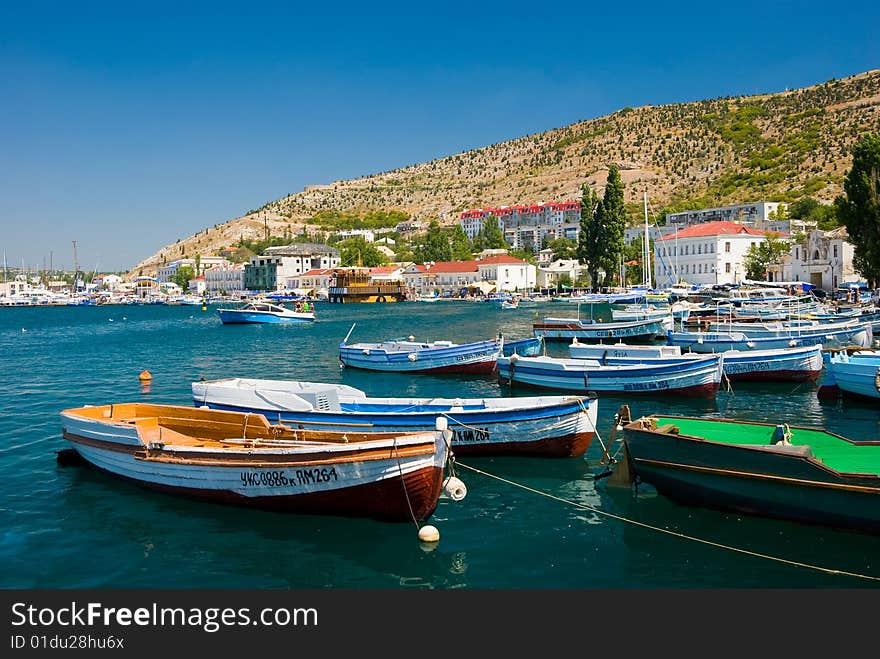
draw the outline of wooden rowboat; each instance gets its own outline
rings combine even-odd
[[[64,437],[81,457],[96,467],[149,488],[202,499],[281,511],[368,517],[393,521],[423,521],[433,514],[440,495],[451,435],[440,418],[435,432],[333,432],[301,429],[269,423],[263,415],[167,405],[125,403],[68,409],[61,412]]]

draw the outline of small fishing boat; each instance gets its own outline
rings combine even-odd
[[[434,512],[440,496],[450,437],[445,418],[438,419],[434,431],[410,432],[364,432],[358,428],[347,428],[341,433],[270,424],[264,415],[168,405],[125,403],[68,409],[61,412],[64,435],[78,455],[96,467],[149,488],[197,498],[282,511],[369,517],[398,521],[426,520]]]
[[[671,363],[653,364],[604,365],[597,360],[552,358],[544,356],[534,357],[513,356],[498,358],[498,371],[500,380],[507,383],[574,392],[667,394],[690,397],[714,397],[720,386],[722,374],[722,357],[718,355],[707,355]]]
[[[841,351],[835,354],[828,352],[824,354],[826,373],[818,394],[822,398],[843,394],[868,399],[880,399],[880,352],[872,350],[856,351],[851,354]]]
[[[873,334],[870,324],[864,324],[833,330],[823,330],[821,325],[817,328],[792,329],[790,333],[780,336],[750,336],[742,332],[683,332],[669,331],[667,341],[668,345],[676,345],[694,352],[707,353],[718,353],[730,350],[763,350],[789,347],[821,345],[825,349],[842,348],[854,346],[870,348],[873,341]]]
[[[339,361],[342,366],[369,370],[412,373],[455,374],[467,373],[474,374],[486,374],[495,372],[497,358],[501,355],[503,344],[502,336],[492,340],[460,344],[445,340],[438,340],[430,342],[417,342],[412,336],[405,339],[392,339],[377,343],[347,343],[352,330],[339,345]]]
[[[502,300],[499,306],[501,310],[509,310],[518,309],[519,301],[515,299],[509,301],[507,300]]]
[[[314,382],[230,378],[219,380],[192,382],[193,404],[218,409],[260,413],[279,423],[328,430],[368,430],[395,432],[432,429],[437,416],[445,416],[453,433],[451,446],[456,455],[526,455],[560,457],[580,456],[588,449],[594,434],[598,404],[595,398],[575,396],[504,397],[471,399],[368,397],[363,391],[346,385]]]
[[[531,337],[525,339],[510,341],[505,340],[502,351],[503,356],[509,356],[515,354],[522,356],[535,356],[542,353],[544,346],[544,341],[542,337]]]
[[[856,442],[820,429],[777,424],[650,414],[631,422],[625,405],[618,414],[624,433],[625,459],[615,467],[653,486],[661,493],[683,503],[718,508],[874,533],[880,532],[880,441]]]
[[[542,322],[532,324],[534,335],[549,339],[563,340],[576,338],[580,340],[588,340],[627,339],[632,341],[649,340],[666,336],[668,331],[672,329],[672,318],[665,314],[664,317],[639,320],[604,323],[593,319],[559,318],[546,317]]]
[[[668,308],[658,308],[652,305],[612,305],[611,315],[614,322],[663,318],[671,315],[671,310]]]
[[[818,379],[823,367],[822,345],[800,347],[742,351],[734,350],[723,352],[723,374],[731,381],[810,381]],[[603,364],[615,365],[634,364],[661,364],[703,357],[704,353],[684,353],[679,346],[662,346],[615,344],[582,344],[574,340],[569,347],[569,356],[574,359],[594,359]]]
[[[240,308],[235,309],[223,308],[217,310],[221,321],[225,324],[252,323],[266,323],[311,322],[315,320],[315,311],[298,311],[282,306],[284,305],[265,302],[250,302]]]

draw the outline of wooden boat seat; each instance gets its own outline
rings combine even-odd
[[[672,434],[676,435],[680,433],[680,429],[673,424],[667,424],[657,427],[656,430],[657,432],[665,434]]]

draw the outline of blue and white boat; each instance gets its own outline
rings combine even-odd
[[[311,322],[315,320],[315,315],[314,311],[304,312],[298,312],[280,305],[264,302],[251,302],[240,308],[234,309],[217,309],[219,316],[223,324],[257,323],[296,323]]]
[[[270,421],[309,429],[390,432],[413,431],[435,427],[437,416],[445,416],[453,436],[451,445],[456,455],[529,455],[559,457],[581,456],[588,448],[595,433],[598,403],[596,398],[572,395],[527,397],[505,397],[470,399],[369,397],[361,390],[345,385],[313,382],[230,378],[192,383],[192,395],[195,406],[263,414]]]
[[[544,342],[542,337],[531,337],[522,340],[510,341],[505,340],[502,351],[503,356],[509,356],[515,354],[522,356],[535,356],[541,354],[544,346]]]
[[[535,335],[548,339],[562,340],[566,339],[593,340],[599,341],[611,339],[624,339],[632,341],[649,340],[666,336],[667,332],[672,329],[673,321],[672,316],[666,315],[661,318],[650,318],[639,320],[604,323],[592,319],[560,318],[547,317],[541,322],[533,324],[533,331]]]
[[[870,348],[873,341],[873,334],[870,324],[864,324],[833,330],[826,330],[819,328],[794,329],[783,336],[749,336],[742,332],[686,332],[668,331],[667,345],[677,346],[697,353],[720,353],[731,350],[764,350],[791,347],[820,345],[825,349],[845,348],[854,346]]]
[[[369,370],[414,373],[458,373],[487,374],[494,373],[497,359],[502,353],[503,340],[501,337],[491,340],[460,344],[445,340],[440,340],[429,342],[419,342],[410,337],[406,339],[393,339],[375,343],[347,343],[347,337],[339,346],[339,359],[342,366]]]
[[[850,353],[842,352],[837,354],[825,353],[825,360],[826,374],[819,392],[820,398],[841,393],[868,399],[880,399],[880,351],[869,350]]]
[[[622,394],[669,394],[694,397],[714,397],[720,386],[722,374],[722,355],[707,355],[671,363],[653,364],[605,365],[596,360],[554,358],[545,356],[533,357],[514,356],[498,358],[498,376],[504,382],[565,391]]]
[[[822,345],[773,349],[767,350],[729,351],[722,353],[724,375],[731,381],[808,381],[817,379],[823,369]],[[641,364],[668,364],[703,357],[703,353],[682,352],[680,346],[661,346],[614,344],[583,344],[574,341],[569,347],[569,356],[574,359],[592,359],[608,365]]]

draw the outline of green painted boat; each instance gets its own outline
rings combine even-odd
[[[880,533],[880,441],[857,442],[820,429],[733,420],[651,415],[631,421],[625,405],[618,414],[623,427],[626,461],[619,466],[640,481],[653,485],[660,493],[685,504],[711,507],[871,533]]]

